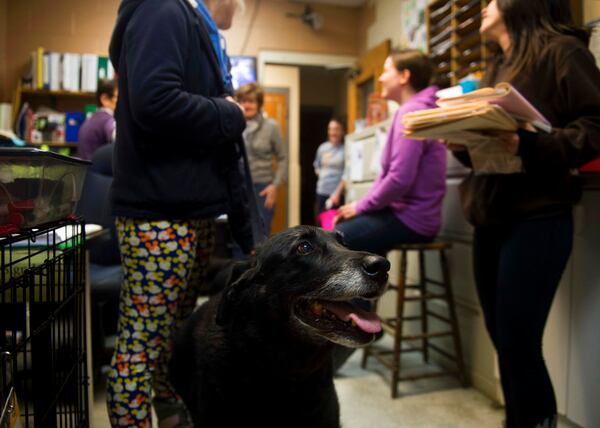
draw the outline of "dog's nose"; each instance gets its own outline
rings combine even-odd
[[[380,256],[372,255],[364,257],[362,265],[363,269],[367,275],[374,276],[383,273],[387,272],[390,268],[390,262],[385,258]]]

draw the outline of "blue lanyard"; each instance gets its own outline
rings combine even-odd
[[[220,34],[216,25],[207,8],[202,0],[197,0],[197,8],[200,13],[207,28],[209,36],[219,63],[222,75],[224,85],[227,90],[231,90],[232,86],[232,78],[229,69],[228,59],[225,47],[225,40]]]

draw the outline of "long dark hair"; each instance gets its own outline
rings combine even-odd
[[[509,70],[508,74],[510,80],[522,72],[532,72],[539,59],[539,55],[553,36],[568,35],[579,38],[587,45],[589,38],[589,33],[585,30],[574,26],[570,9],[569,0],[496,0],[498,8],[503,15],[503,19],[511,40],[511,49],[506,60]]]

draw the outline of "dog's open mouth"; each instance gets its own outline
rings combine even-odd
[[[346,301],[330,301],[322,300],[302,299],[297,302],[295,312],[300,321],[313,328],[321,335],[332,341],[349,346],[359,346],[368,344],[374,339],[374,335],[382,330],[379,317],[374,313],[363,310],[353,303]]]

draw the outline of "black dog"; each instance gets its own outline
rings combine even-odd
[[[389,263],[385,258],[368,253],[351,251],[342,246],[336,235],[315,227],[299,226],[276,235],[259,248],[256,258],[251,263],[234,265],[229,283],[223,291],[196,310],[175,338],[172,358],[169,365],[171,383],[182,397],[197,427],[266,427],[339,428],[339,406],[333,382],[331,353],[334,343],[355,347],[368,345],[382,328],[377,316],[352,306],[349,301],[356,298],[375,299],[382,294],[386,286]]]

